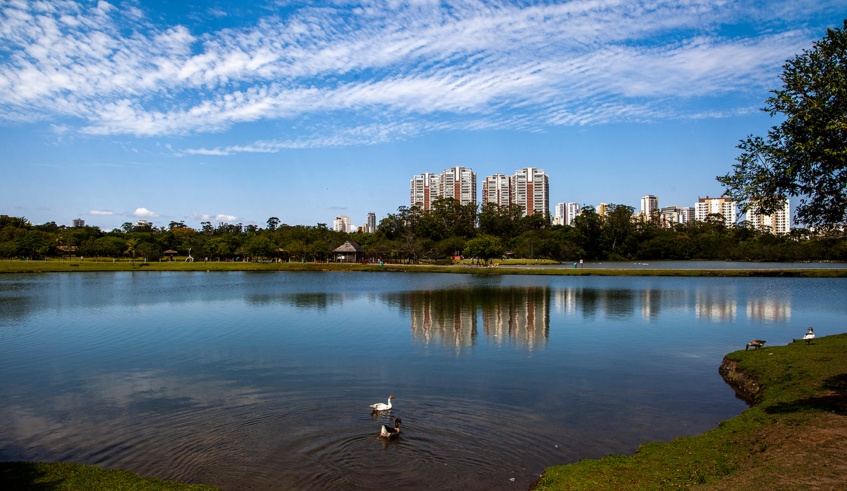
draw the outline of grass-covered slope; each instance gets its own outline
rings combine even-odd
[[[95,466],[66,463],[2,462],[0,466],[0,489],[7,491],[150,491],[218,491],[220,489],[204,485],[176,483],[141,477],[133,473],[116,470],[108,470]]]
[[[533,488],[537,490],[662,490],[682,488],[708,490],[769,490],[800,489],[847,490],[847,333],[816,339],[810,346],[801,341],[785,346],[733,352],[727,356],[724,364],[756,379],[761,389],[755,397],[755,405],[738,416],[720,423],[719,427],[699,436],[678,438],[669,443],[646,443],[632,456],[611,455],[599,460],[585,460],[568,465],[549,467]]]

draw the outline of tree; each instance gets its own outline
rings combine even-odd
[[[743,211],[747,211],[753,201],[763,214],[773,213],[787,196],[799,196],[801,200],[796,212],[797,220],[807,225],[828,226],[843,222],[847,213],[847,19],[842,28],[828,29],[825,37],[814,44],[814,48],[786,62],[780,77],[783,85],[782,89],[772,91],[773,96],[767,99],[764,110],[773,117],[779,115],[786,119],[779,125],[772,127],[766,138],[750,136],[738,145],[743,152],[734,165],[734,171],[717,178],[727,190],[727,194],[739,203]]]
[[[275,217],[270,217],[267,221],[267,229],[272,232],[274,232],[280,222],[279,218]]]
[[[468,241],[465,247],[464,252],[465,257],[475,257],[480,259],[487,260],[503,255],[503,248],[497,238],[489,235],[481,235]]]

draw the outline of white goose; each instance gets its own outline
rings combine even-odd
[[[391,400],[396,398],[392,395],[390,395],[387,400],[387,404],[380,403],[374,404],[369,407],[375,411],[384,411],[392,409],[392,405]]]
[[[807,344],[811,344],[810,343],[815,337],[815,335],[812,327],[808,327],[808,332],[804,335],[803,340],[807,341]]]

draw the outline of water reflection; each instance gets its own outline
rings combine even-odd
[[[760,321],[774,321],[783,322],[791,319],[791,305],[790,298],[786,298],[780,300],[764,298],[750,298],[747,302],[747,315],[749,319]]]
[[[547,343],[549,337],[551,292],[548,286],[537,287],[488,287],[418,291],[387,294],[384,299],[388,305],[393,305],[408,313],[410,320],[410,327],[414,341],[421,344],[438,344],[455,349],[459,354],[477,344],[479,319],[481,318],[483,332],[488,342],[494,345],[514,345],[528,349],[534,349]]]

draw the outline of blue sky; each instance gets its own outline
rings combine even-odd
[[[643,194],[657,195],[661,206],[693,206],[698,196],[718,196],[723,190],[713,177],[731,170],[738,141],[751,133],[762,135],[775,121],[759,110],[778,80],[783,63],[847,19],[847,3],[840,1],[579,0],[562,2],[310,1],[199,2],[129,1],[0,1],[0,213],[65,224],[78,217],[106,229],[143,218],[163,226],[175,219],[196,227],[202,221],[261,224],[274,215],[289,224],[329,223],[342,213],[361,225],[370,210],[380,218],[408,203],[410,177],[456,165],[472,167],[479,178],[528,166],[544,168],[550,176],[551,207],[560,202],[638,204]]]

